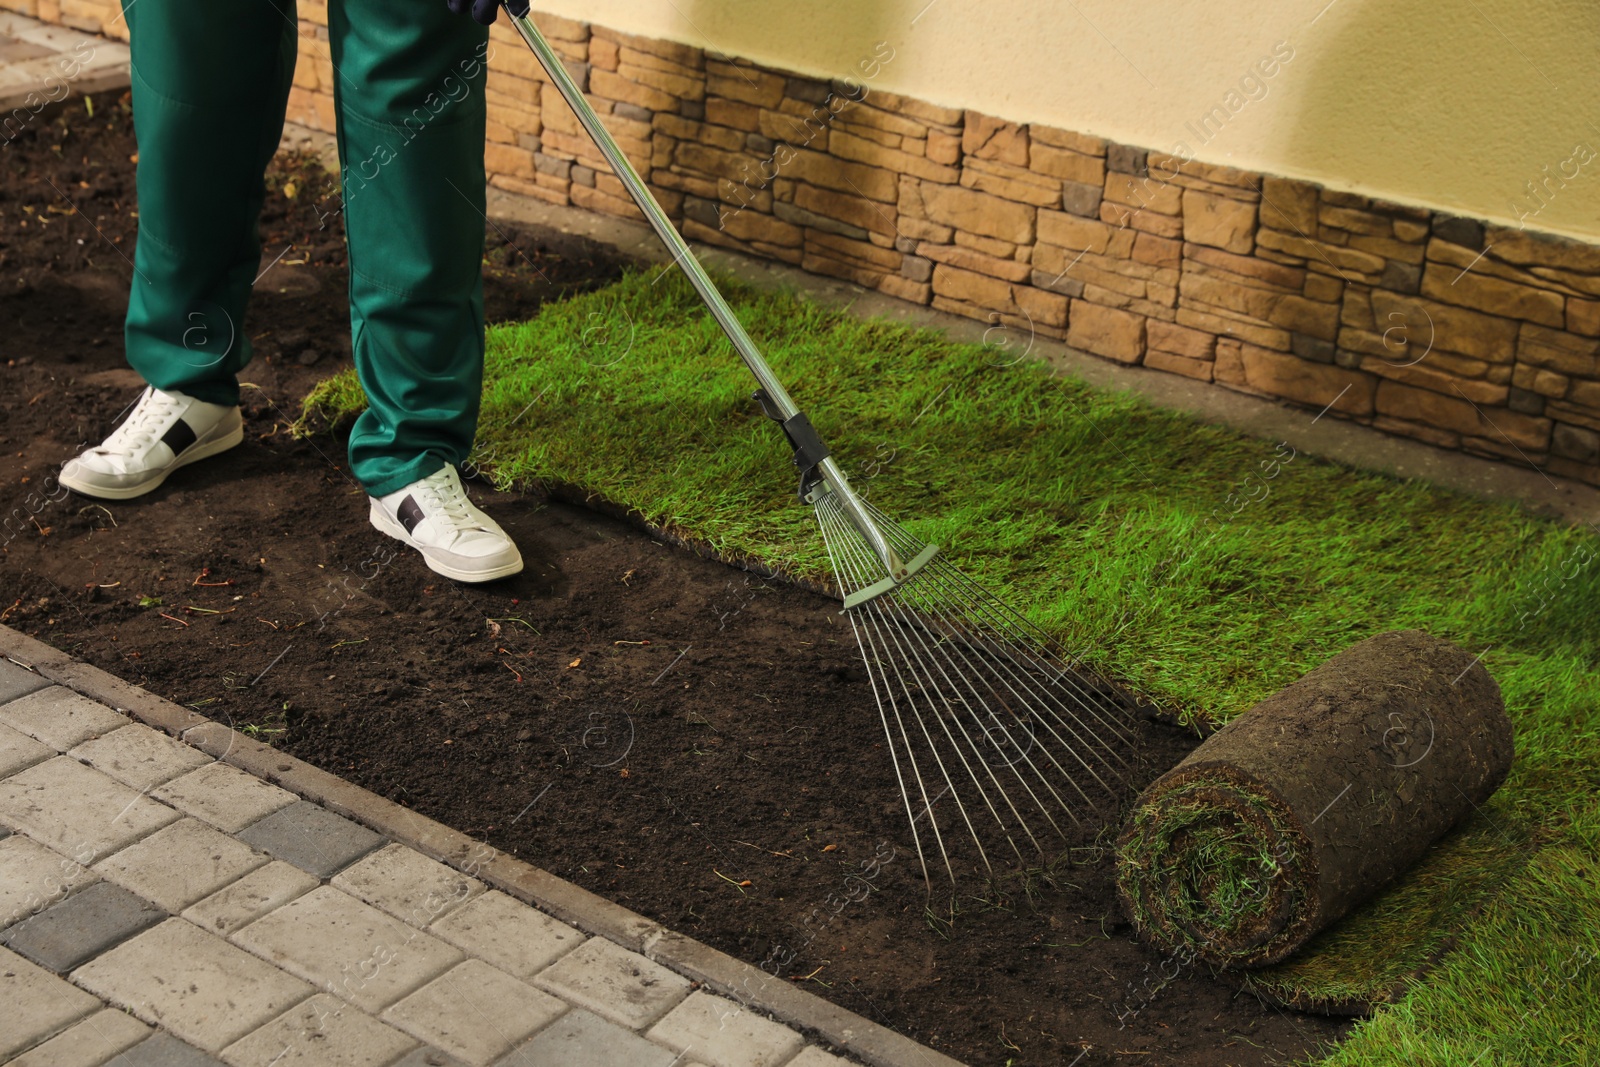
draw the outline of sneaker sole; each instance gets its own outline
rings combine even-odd
[[[487,570],[468,571],[454,567],[432,554],[429,547],[418,542],[400,525],[385,514],[380,508],[372,506],[369,517],[371,524],[382,533],[406,544],[419,552],[428,568],[434,572],[457,581],[469,583],[481,583],[500,579],[520,573],[524,568],[524,563],[519,559],[515,562]]]
[[[160,487],[171,473],[188,465],[231,449],[243,442],[243,427],[242,423],[220,439],[210,442],[198,443],[168,466],[153,473],[149,479],[136,485],[112,488],[96,485],[64,474],[58,477],[58,482],[73,491],[91,498],[107,500],[126,500],[144,495]]]

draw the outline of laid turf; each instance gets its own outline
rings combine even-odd
[[[1410,987],[1404,998],[1361,1025],[1328,1062],[1341,1065],[1582,1063],[1600,1061],[1600,869],[1600,672],[1600,537],[1504,505],[1315,460],[1287,442],[1262,441],[1077,383],[1003,353],[773,295],[733,290],[740,316],[863,492],[923,538],[936,542],[1070,646],[1186,716],[1226,720],[1354,642],[1385,630],[1418,626],[1479,653],[1502,688],[1517,734],[1518,762],[1496,798],[1396,885],[1255,982],[1281,999],[1326,1003],[1381,1001]],[[534,322],[492,329],[477,463],[500,481],[574,485],[731,557],[754,556],[797,577],[826,582],[827,563],[809,510],[793,498],[794,471],[778,432],[749,399],[753,383],[684,281],[645,274],[544,310]],[[359,411],[362,395],[348,374],[325,383],[306,403],[312,421]],[[1454,948],[1417,983],[1409,980],[1452,944]]]

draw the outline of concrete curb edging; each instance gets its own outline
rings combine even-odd
[[[873,1067],[964,1067],[951,1058],[599,896],[349,782],[149,692],[0,623],[0,656],[49,680],[131,716],[218,759],[340,814],[575,926],[636,951],[715,992],[821,1038]]]

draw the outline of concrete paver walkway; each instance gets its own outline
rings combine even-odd
[[[13,12],[0,11],[0,114],[0,144],[11,140],[50,104],[65,99],[70,93],[90,93],[127,86],[129,82],[129,50],[125,44],[59,26],[52,26]]]
[[[271,751],[0,626],[0,1062],[32,1067],[103,1064],[250,1067],[499,1064],[529,1067],[836,1067],[848,1063],[769,1015],[758,996],[723,997],[650,955],[717,965],[716,954],[484,846],[452,866],[235,765]],[[951,1065],[955,1062],[801,993],[793,1016],[816,1015],[815,1028],[861,1042],[856,1052],[871,1064]],[[591,935],[496,888],[508,872],[560,896],[575,915],[593,911],[591,928],[630,930],[640,945]],[[394,806],[343,782],[345,805],[370,809],[378,823]],[[189,744],[111,706],[132,695],[143,717],[182,734]],[[415,839],[445,841],[453,832],[413,815]],[[273,765],[307,780],[322,773],[277,753]]]

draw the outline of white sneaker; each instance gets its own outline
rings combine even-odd
[[[99,499],[122,500],[137,497],[159,487],[173,470],[235,447],[243,440],[242,418],[238,406],[215,405],[178,393],[147,387],[127,418],[101,445],[87,450],[65,463],[59,477],[60,483],[81,494]]]
[[[496,522],[470,502],[454,467],[447,465],[432,475],[385,496],[371,498],[370,521],[376,529],[421,551],[429,569],[450,578],[466,582],[485,582],[516,574],[524,568],[517,546]]]

